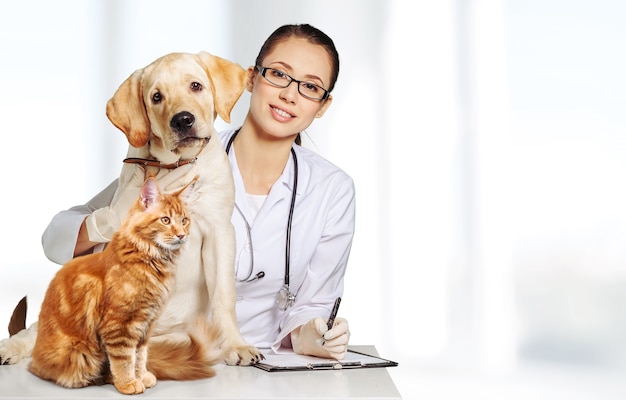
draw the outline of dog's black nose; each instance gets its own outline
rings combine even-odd
[[[178,113],[173,116],[170,122],[170,126],[176,131],[181,133],[185,133],[189,131],[192,127],[195,121],[194,115],[186,111]]]

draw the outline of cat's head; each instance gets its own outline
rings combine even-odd
[[[189,184],[174,193],[166,194],[161,192],[156,178],[150,177],[143,184],[139,198],[135,208],[130,211],[136,213],[135,217],[130,216],[135,222],[134,233],[162,248],[169,250],[177,250],[187,241],[191,224],[190,214],[187,205],[193,192],[196,179],[192,180]]]

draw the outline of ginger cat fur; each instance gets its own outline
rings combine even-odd
[[[148,346],[152,326],[168,296],[175,274],[172,261],[183,251],[191,222],[185,202],[193,191],[193,182],[173,194],[161,194],[156,179],[148,178],[143,185],[139,199],[131,208],[128,215],[103,252],[87,255],[73,259],[60,269],[49,285],[40,312],[37,338],[33,351],[29,370],[36,375],[65,387],[74,388],[96,384],[113,383],[119,392],[126,394],[137,394],[155,385],[158,379],[190,380],[210,377],[216,374],[211,366],[222,360],[220,330],[209,325],[207,318],[199,317],[190,327],[190,340],[186,344],[165,342],[154,346]],[[151,357],[147,361],[148,348]]]

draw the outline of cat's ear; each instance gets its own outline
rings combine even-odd
[[[176,194],[183,202],[188,203],[192,200],[192,199],[195,193],[196,194],[195,190],[196,184],[199,178],[200,177],[196,176],[190,182],[176,193]]]
[[[143,184],[140,197],[142,206],[143,206],[144,210],[151,206],[159,201],[161,195],[157,179],[153,177],[149,177]]]

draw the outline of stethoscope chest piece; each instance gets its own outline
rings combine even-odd
[[[284,285],[279,291],[276,298],[276,303],[278,307],[281,311],[285,311],[294,304],[296,296],[290,292],[288,285]]]

